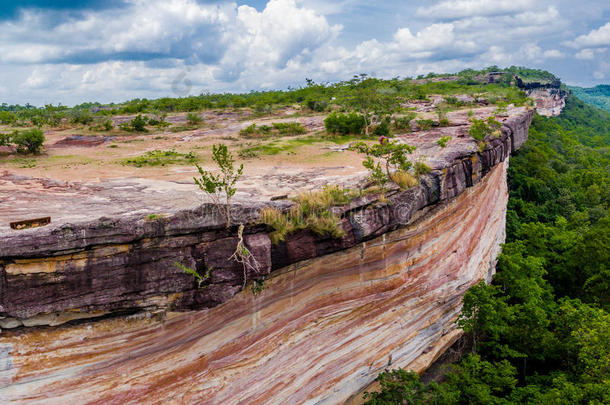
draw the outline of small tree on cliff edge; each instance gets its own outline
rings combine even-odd
[[[208,194],[214,203],[219,209],[223,205],[222,200],[224,196],[224,200],[226,223],[226,227],[229,228],[231,224],[231,214],[230,201],[236,192],[235,184],[241,176],[243,172],[243,165],[242,163],[236,171],[234,167],[234,160],[226,145],[221,144],[217,145],[213,145],[212,156],[213,161],[217,164],[220,170],[220,174],[215,174],[211,172],[203,170],[199,165],[195,164],[201,177],[199,178],[194,177],[194,180],[201,190]]]

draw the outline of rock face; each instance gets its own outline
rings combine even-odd
[[[558,79],[549,83],[529,82],[524,82],[519,78],[517,78],[517,84],[521,89],[525,90],[527,95],[535,101],[538,114],[549,117],[559,115],[565,106],[567,94],[567,92],[561,89],[561,83]]]
[[[0,327],[5,328],[0,337],[0,401],[10,403],[223,403],[339,403],[368,385],[387,365],[423,370],[459,336],[454,324],[464,291],[480,280],[490,279],[503,237],[507,197],[506,172],[508,156],[525,142],[533,111],[524,110],[504,120],[501,136],[489,139],[484,150],[449,154],[432,172],[422,177],[421,185],[405,191],[393,190],[387,194],[389,204],[380,203],[373,194],[337,208],[347,237],[339,240],[321,238],[309,232],[294,233],[282,244],[272,245],[264,227],[253,224],[245,229],[244,242],[258,262],[256,270],[247,270],[229,259],[237,244],[235,230],[227,230],[211,206],[182,211],[165,218],[120,217],[51,228],[32,229],[0,238]],[[234,222],[255,223],[261,203],[233,207]],[[198,289],[194,280],[175,265],[177,261],[202,273],[212,268],[206,287]],[[259,296],[244,288],[244,278],[267,278]],[[286,209],[290,202],[273,202],[279,209]]]

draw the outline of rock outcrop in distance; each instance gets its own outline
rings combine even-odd
[[[537,113],[544,116],[550,117],[559,115],[565,106],[566,102],[567,92],[561,88],[561,80],[554,80],[548,83],[534,82],[525,82],[517,76],[516,80],[517,86],[525,91],[527,95],[535,101]]]
[[[273,245],[264,226],[255,223],[263,203],[234,206],[234,223],[248,223],[243,240],[259,263],[257,273],[246,273],[247,279],[266,277],[263,291],[257,294],[244,287],[244,268],[229,260],[237,243],[234,230],[226,230],[207,205],[153,221],[134,216],[106,218],[0,235],[0,354],[0,401],[8,403],[223,403],[341,403],[367,386],[386,366],[423,370],[460,336],[455,324],[464,291],[481,280],[490,280],[504,235],[507,197],[506,172],[509,155],[525,143],[534,110],[513,107],[502,121],[501,135],[489,137],[482,151],[467,134],[467,125],[454,128],[455,148],[427,150],[434,155],[432,171],[422,177],[419,185],[407,190],[392,189],[383,203],[372,194],[339,208],[346,237],[339,240],[319,237],[308,231],[293,233],[281,244]],[[199,289],[194,279],[180,270],[175,261],[202,271],[212,268],[209,286]],[[439,136],[432,131],[416,135],[422,143]],[[285,210],[290,203],[281,201],[265,203]]]

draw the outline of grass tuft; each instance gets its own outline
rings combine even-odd
[[[417,178],[411,174],[405,171],[398,170],[390,174],[390,179],[402,189],[407,189],[415,186],[419,184],[419,182]]]
[[[265,208],[260,212],[259,222],[274,230],[270,234],[271,241],[275,244],[284,241],[287,235],[299,230],[308,229],[320,236],[325,236],[338,239],[346,235],[340,225],[341,218],[332,212],[332,207],[349,203],[353,195],[349,190],[334,186],[326,186],[323,190],[306,192],[300,194],[294,199],[295,203],[286,214],[274,208]]]

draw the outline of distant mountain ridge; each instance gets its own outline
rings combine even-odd
[[[573,86],[568,86],[571,91],[579,98],[587,103],[591,104],[605,110],[606,111],[610,112],[610,85],[600,85],[590,88],[585,88]]]

